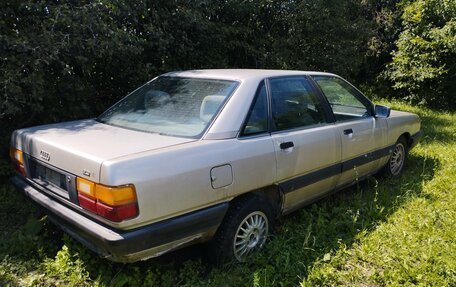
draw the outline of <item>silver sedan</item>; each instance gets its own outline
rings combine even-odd
[[[357,89],[339,76],[330,73],[268,70],[197,70],[168,73],[157,77],[126,96],[97,118],[21,129],[12,134],[11,155],[17,174],[12,180],[14,185],[46,210],[51,220],[76,239],[97,253],[114,261],[129,262],[150,258],[198,242],[210,241],[211,257],[217,261],[233,258],[242,261],[252,252],[263,246],[277,218],[380,171],[394,177],[401,176],[409,149],[416,144],[420,136],[420,119],[414,114],[391,110],[387,107],[374,104]]]

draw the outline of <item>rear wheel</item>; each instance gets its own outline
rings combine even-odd
[[[254,211],[246,216],[239,226],[234,236],[233,243],[233,253],[235,258],[239,261],[244,261],[246,257],[254,251],[262,247],[266,241],[267,237],[269,234],[269,221],[265,213],[258,211]]]
[[[275,220],[275,215],[274,210],[266,199],[256,195],[246,197],[241,199],[237,199],[233,202],[216,234],[210,243],[209,254],[209,259],[216,263],[220,263],[232,259],[242,262],[246,261],[249,255],[263,247],[272,230]]]

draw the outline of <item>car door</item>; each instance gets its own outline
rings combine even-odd
[[[370,173],[377,168],[379,163],[378,159],[387,151],[381,152],[381,147],[386,146],[386,122],[380,119],[376,119],[373,114],[373,104],[357,90],[347,82],[338,77],[332,76],[313,76],[313,78],[327,99],[332,109],[335,119],[335,125],[341,140],[342,156],[342,172],[337,184],[337,186],[342,186],[350,183]]]
[[[267,91],[265,81],[261,81],[239,134],[238,140],[232,149],[236,160],[232,162],[235,181],[235,186],[234,193],[228,193],[229,196],[235,196],[246,191],[255,190],[266,186],[270,186],[274,184],[276,180],[276,164],[275,153],[269,129],[269,108]]]
[[[311,199],[319,196],[334,188],[340,172],[340,164],[341,152],[338,133],[334,125],[328,122],[325,104],[313,88],[310,79],[304,76],[276,77],[268,80],[271,109],[271,134],[275,149],[277,165],[277,179],[284,194],[284,212],[292,211]]]

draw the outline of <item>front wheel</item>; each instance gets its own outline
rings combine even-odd
[[[216,234],[212,240],[209,247],[209,259],[216,263],[220,263],[232,259],[242,262],[246,261],[248,256],[259,249],[262,248],[271,232],[275,219],[275,214],[269,202],[260,196],[250,196],[233,202]]]
[[[393,151],[385,167],[384,168],[384,172],[387,176],[394,177],[399,177],[402,173],[404,169],[406,162],[408,153],[407,142],[404,137],[400,137],[396,143]]]

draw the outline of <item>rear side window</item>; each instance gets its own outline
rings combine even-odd
[[[317,96],[313,91],[309,82],[305,77],[288,77],[286,78],[274,78],[270,80],[270,85],[272,101],[272,117],[277,131],[293,129],[319,124],[325,122],[323,111]]]
[[[253,103],[249,111],[245,125],[241,134],[242,136],[246,136],[259,134],[268,132],[268,112],[267,95],[266,88],[264,82],[262,82],[259,87]]]
[[[313,76],[314,79],[326,97],[332,109],[336,119],[336,121],[340,121],[361,118],[370,116],[369,109],[370,103],[351,86],[341,79],[335,77],[319,76]]]

